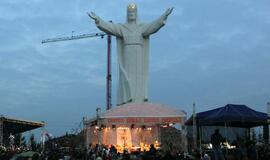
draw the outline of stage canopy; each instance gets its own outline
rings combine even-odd
[[[13,134],[21,133],[27,131],[41,127],[43,127],[45,125],[44,122],[38,122],[22,120],[10,118],[1,116],[0,119],[0,121],[3,126],[3,133],[6,134],[12,133]]]
[[[37,128],[41,127],[45,125],[43,122],[37,122],[22,120],[10,118],[2,116],[0,116],[0,146],[3,145],[4,141],[4,137],[9,135],[10,134],[16,134],[31,130]]]
[[[207,111],[198,113],[196,115],[196,124],[199,126],[227,126],[231,127],[248,128],[269,124],[268,120],[269,118],[267,114],[265,113],[259,112],[254,110],[244,105],[228,104],[223,107],[222,107]],[[186,125],[193,125],[193,118],[192,116],[187,120]]]

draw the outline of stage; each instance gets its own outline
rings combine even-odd
[[[93,119],[84,121],[85,131],[85,141],[87,145],[92,144],[98,144],[98,143],[109,146],[114,144],[120,153],[123,149],[134,150],[141,150],[141,151],[149,149],[150,144],[154,144],[156,148],[159,148],[163,141],[161,134],[162,134],[162,130],[166,130],[166,128],[176,126],[174,125],[180,126],[184,124],[186,116],[185,112],[181,110],[165,106],[160,104],[146,103],[129,103],[124,105],[118,106],[103,113],[97,113],[101,115],[99,115]]]

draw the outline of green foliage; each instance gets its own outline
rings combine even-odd
[[[20,141],[21,145],[22,146],[26,147],[26,141],[25,136],[22,136]]]
[[[18,133],[20,134],[16,134],[15,137],[15,145],[18,146],[22,146],[26,147],[26,141],[25,136],[22,135],[24,134]]]
[[[84,144],[84,139],[82,131],[81,133],[77,134],[70,134],[66,133],[65,135],[55,138],[49,140],[45,142],[45,148],[51,148],[53,143],[58,145],[58,147],[66,147],[75,148],[82,147]]]
[[[37,144],[35,140],[34,134],[31,134],[30,139],[30,146],[32,150],[32,151],[36,151],[37,149]]]
[[[258,135],[258,142],[263,142],[263,136],[260,132]]]
[[[20,133],[18,134],[17,134],[13,137],[15,137],[15,140],[14,141],[16,146],[21,146],[21,144],[22,134]]]

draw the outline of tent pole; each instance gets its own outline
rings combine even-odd
[[[227,127],[227,123],[225,121],[225,138],[226,144],[228,144],[228,140]],[[228,150],[227,145],[225,149],[226,153],[226,159],[228,156]]]
[[[199,126],[199,145],[200,153],[201,157],[203,157],[202,152],[202,146],[201,148],[202,144],[202,126]]]
[[[269,122],[268,118],[270,117],[270,102],[267,102],[267,115],[268,113],[267,124]],[[267,128],[268,132],[268,143],[270,143],[270,137],[269,124]]]

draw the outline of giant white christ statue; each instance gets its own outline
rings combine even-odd
[[[172,12],[173,8],[167,9],[165,13],[161,17],[154,21],[149,23],[139,23],[137,19],[137,7],[134,3],[130,3],[127,8],[127,23],[121,24],[116,24],[109,22],[104,21],[93,12],[87,14],[95,21],[97,27],[101,30],[107,33],[115,36],[117,40],[117,49],[119,69],[119,79],[117,101],[118,105],[130,102],[139,103],[148,101],[148,97],[149,57],[149,36],[157,32],[160,28],[164,26],[167,18]]]

